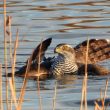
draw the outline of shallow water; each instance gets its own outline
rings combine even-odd
[[[16,34],[16,30],[19,29],[19,46],[17,50],[17,60],[16,69],[22,66],[31,53],[33,49],[37,46],[40,41],[49,37],[53,37],[52,43],[47,52],[46,56],[53,56],[53,49],[57,44],[62,43],[68,43],[74,46],[88,38],[86,37],[93,38],[105,38],[110,39],[110,0],[54,0],[18,0],[7,0],[7,15],[12,16],[12,39],[14,42]],[[65,110],[67,109],[72,110],[76,110],[80,108],[81,93],[82,83],[82,77],[75,79],[70,77],[63,80],[58,81],[57,87],[56,110]],[[38,95],[37,92],[36,81],[29,80],[28,82],[24,100],[23,105],[23,110],[39,109]],[[54,89],[56,80],[49,80],[41,82],[41,93],[43,109],[47,110],[52,109],[52,102],[54,94]],[[97,98],[100,97],[100,88],[104,89],[106,79],[110,76],[106,76],[104,77],[92,77],[88,79],[88,92],[87,96],[88,102]],[[3,41],[4,41],[3,32],[3,3],[4,2],[0,1],[0,40],[0,63],[4,64]],[[22,83],[22,78],[16,78],[17,97],[19,96],[20,90]],[[101,64],[110,69],[110,61],[101,63]],[[89,109],[91,110],[95,109],[93,103],[88,103]],[[5,97],[5,78],[3,78],[3,94]],[[9,52],[8,50],[8,66],[10,67]],[[110,87],[107,94],[110,95]],[[10,71],[9,67],[8,71]],[[5,102],[4,105],[5,108]]]

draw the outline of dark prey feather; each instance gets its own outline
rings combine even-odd
[[[45,40],[38,45],[34,50],[32,56],[32,60],[31,58],[32,62],[37,61],[38,63],[39,56],[40,56],[41,61],[42,60],[45,53],[45,52],[50,44],[51,44],[52,38],[49,38]],[[40,54],[40,55],[39,55],[39,54]]]

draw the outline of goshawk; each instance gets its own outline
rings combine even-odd
[[[79,75],[84,74],[85,68],[85,63],[87,44],[87,40],[86,40],[73,48],[73,47],[67,44],[60,44],[55,47],[54,51],[59,54],[56,56],[58,57],[52,57],[46,58],[45,56],[45,52],[50,44],[51,44],[52,38],[48,38],[39,44],[34,50],[32,54],[29,58],[25,65],[15,72],[15,75],[18,76],[24,77],[26,73],[26,77],[31,78],[38,78],[42,80],[55,76],[57,76],[65,74],[75,74]],[[88,61],[87,68],[88,66],[88,74],[93,75],[106,75],[110,73],[110,71],[103,67],[96,64],[99,62],[110,58],[110,41],[105,39],[90,39],[89,42]],[[7,75],[11,76],[11,73]]]

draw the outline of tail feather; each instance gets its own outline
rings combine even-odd
[[[99,40],[95,39],[90,39],[89,42],[89,48],[88,57],[89,63],[97,63],[97,62],[105,60],[110,58],[110,40],[102,39],[97,39]],[[87,40],[78,45],[74,48],[76,52],[76,58],[79,63],[79,61],[83,63],[86,61],[84,60],[86,56],[85,52],[86,54],[87,44]]]

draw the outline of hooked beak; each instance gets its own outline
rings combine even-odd
[[[58,53],[56,51],[56,47],[54,50],[54,53]]]
[[[56,47],[54,50],[54,53],[59,53],[60,51],[60,49]]]

